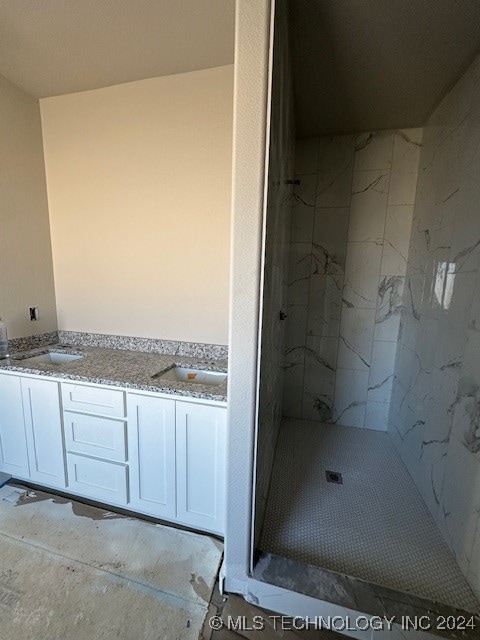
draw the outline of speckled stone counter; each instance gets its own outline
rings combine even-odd
[[[167,370],[175,365],[191,367],[208,371],[227,372],[227,361],[197,357],[163,354],[79,345],[51,344],[26,351],[11,352],[9,360],[0,360],[0,371],[4,370],[15,371],[74,381],[121,387],[132,389],[169,394],[176,396],[185,396],[214,401],[227,402],[227,380],[217,386],[186,382],[168,381],[156,376],[159,372]],[[49,352],[48,351],[67,353],[84,356],[69,363],[57,364],[35,363],[27,362],[25,358]]]

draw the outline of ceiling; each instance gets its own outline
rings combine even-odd
[[[234,18],[235,0],[0,0],[0,73],[28,93],[36,97],[44,97],[81,91],[143,79],[203,69],[233,63],[234,53]]]
[[[290,0],[297,136],[301,137],[393,128],[421,126],[443,96],[465,70],[480,47],[480,0]]]

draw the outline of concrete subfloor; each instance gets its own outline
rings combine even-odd
[[[344,637],[327,631],[289,629],[289,620],[285,617],[282,630],[272,613],[250,604],[237,595],[220,595],[217,577],[224,546],[213,538],[147,522],[44,492],[28,490],[19,486],[7,485],[0,489],[0,640],[234,640],[257,638],[263,640],[296,640],[300,639],[339,640]],[[254,629],[260,615],[264,623],[264,630]],[[221,628],[212,629],[209,622],[213,616],[217,627],[219,618]]]
[[[42,492],[26,491],[7,485],[0,489],[0,637],[4,640],[130,640],[137,638],[144,640],[193,640],[203,636],[203,629],[223,552],[223,545],[213,538],[120,515]]]

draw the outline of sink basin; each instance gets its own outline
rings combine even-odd
[[[82,355],[77,355],[52,351],[34,356],[22,359],[22,363],[26,363],[51,364],[58,365],[68,363],[82,358]]]
[[[158,373],[151,377],[170,381],[183,382],[197,384],[217,386],[223,383],[227,378],[227,374],[223,372],[209,371],[192,368],[177,366],[175,366],[167,370]]]

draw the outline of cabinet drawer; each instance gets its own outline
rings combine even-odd
[[[73,490],[87,497],[91,497],[104,501],[119,504],[127,504],[128,497],[127,490],[127,468],[123,465],[93,459],[74,454],[67,454],[68,478],[68,486]]]
[[[68,452],[84,454],[118,462],[126,462],[126,422],[97,416],[78,414],[65,411],[64,416],[65,438]]]
[[[62,397],[64,409],[121,418],[125,416],[125,397],[122,391],[71,384],[62,384]]]

